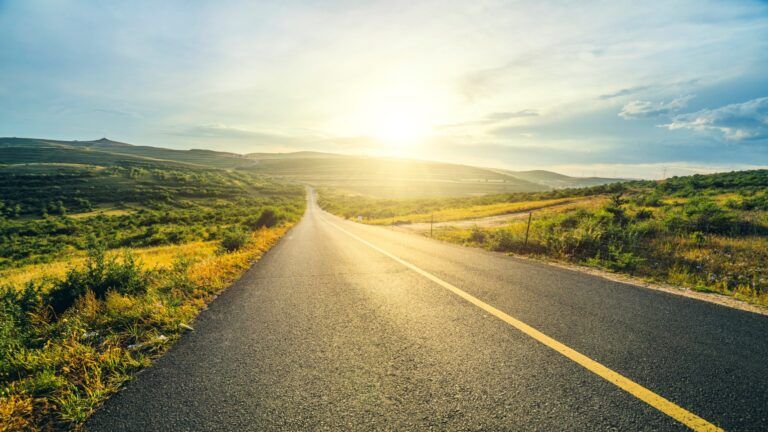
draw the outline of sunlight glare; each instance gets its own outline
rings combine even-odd
[[[372,136],[385,144],[395,146],[403,146],[417,143],[425,138],[429,135],[431,128],[424,116],[417,112],[404,109],[395,110],[385,113],[381,113],[373,124],[370,132]]]
[[[361,134],[375,139],[381,146],[391,149],[404,149],[418,146],[431,136],[438,117],[439,93],[425,86],[401,85],[383,86],[361,98],[357,124]]]

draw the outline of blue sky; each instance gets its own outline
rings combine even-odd
[[[768,3],[747,1],[549,2],[445,1],[365,2],[351,1],[269,2],[0,0],[0,135],[84,140],[105,137],[137,144],[243,152],[314,150],[422,158],[515,169],[548,168],[571,174],[643,177],[768,166]]]

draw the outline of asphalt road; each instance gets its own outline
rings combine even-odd
[[[686,430],[683,424],[436,282],[440,280],[532,327],[683,409],[727,430],[768,430],[768,317],[510,257],[442,243],[411,234],[344,221],[319,210],[311,199],[306,216],[287,236],[201,314],[193,332],[188,333],[167,354],[106,403],[85,426],[91,431],[438,430]]]

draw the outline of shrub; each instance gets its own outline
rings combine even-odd
[[[26,345],[29,339],[30,319],[30,314],[39,309],[41,305],[40,286],[30,282],[22,290],[9,285],[0,287],[0,359],[5,359]],[[9,372],[6,368],[6,364],[0,361],[0,379]]]
[[[605,212],[603,219],[584,211],[576,211],[576,212],[555,217],[539,224],[539,230],[543,245],[552,255],[567,257],[591,257],[599,249],[603,233],[602,223],[610,223],[613,217]]]
[[[639,209],[635,214],[635,219],[639,221],[647,220],[652,218],[653,216],[653,212],[647,209]]]
[[[150,276],[141,269],[141,265],[130,252],[125,252],[120,259],[114,255],[108,257],[103,247],[94,247],[89,250],[88,257],[83,268],[72,268],[63,279],[55,282],[52,288],[47,294],[46,303],[58,314],[62,313],[74,304],[76,300],[91,290],[98,299],[104,299],[108,291],[115,291],[121,294],[139,295],[146,292],[150,282]]]
[[[509,251],[514,250],[517,243],[516,239],[510,231],[506,229],[499,229],[491,234],[489,240],[489,245],[492,250],[497,251]]]
[[[698,246],[700,246],[706,243],[706,237],[703,232],[697,231],[695,231],[690,234],[690,238],[692,242]]]
[[[669,213],[666,218],[665,222],[669,229],[674,232],[691,233],[689,232],[700,231],[706,233],[718,233],[723,234],[728,233],[740,227],[736,217],[733,213],[721,207],[711,200],[697,198],[699,199],[692,199],[684,204],[682,208]]]
[[[232,252],[243,248],[250,240],[250,234],[239,227],[235,227],[225,232],[222,238],[221,242],[221,246],[224,251],[228,252]]]
[[[692,200],[684,206],[684,212],[690,222],[691,229],[707,232],[715,232],[720,233],[728,230],[735,224],[735,215],[725,210],[710,200]]]
[[[250,228],[255,229],[266,227],[273,227],[285,220],[285,216],[283,212],[273,207],[264,207],[258,217],[249,219],[246,223]]]
[[[646,259],[639,257],[632,252],[623,250],[622,245],[610,244],[604,253],[600,252],[597,256],[586,260],[587,265],[600,266],[616,271],[626,271],[631,272],[641,265]]]
[[[650,192],[645,192],[634,197],[633,201],[638,205],[642,206],[651,207],[659,207],[663,204],[662,200],[662,196],[660,192],[655,190]]]
[[[768,210],[768,192],[764,192],[761,194],[756,194],[752,196],[746,197],[743,198],[738,207],[743,210]]]
[[[471,230],[468,239],[469,242],[482,244],[486,239],[486,233],[476,225],[471,228]]]

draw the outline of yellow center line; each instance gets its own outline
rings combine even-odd
[[[322,217],[325,222],[346,234],[446,289],[474,305],[514,327],[534,339],[575,362],[595,374],[690,428],[695,431],[724,431],[713,424],[611,369],[552,338],[521,321],[490,305],[453,285],[373,244]]]

